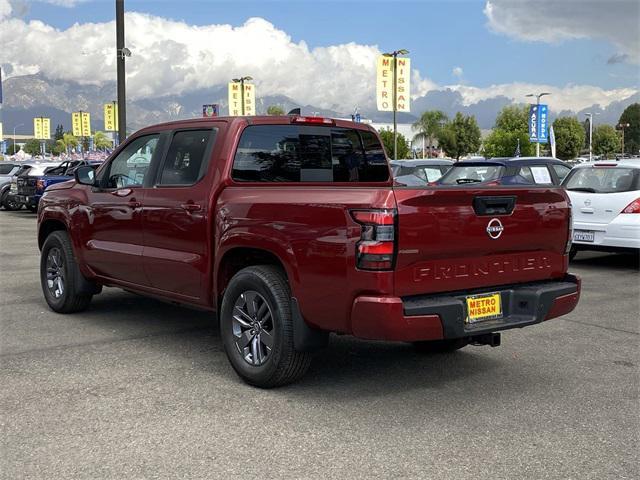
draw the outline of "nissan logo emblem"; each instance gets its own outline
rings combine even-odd
[[[504,230],[503,226],[499,219],[493,217],[489,222],[486,228],[486,231],[490,238],[494,239],[498,239],[501,235]]]

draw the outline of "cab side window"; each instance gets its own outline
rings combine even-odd
[[[163,165],[159,185],[193,185],[204,176],[208,161],[207,154],[209,145],[215,140],[217,130],[206,129],[208,130],[193,130],[176,132],[172,140],[166,157]]]
[[[562,165],[553,164],[552,166],[558,178],[559,182],[562,182],[571,170],[571,169]]]
[[[144,136],[137,138],[127,145],[110,163],[107,167],[101,182],[102,188],[121,188],[138,186],[142,186],[145,178],[148,173],[152,158],[160,139],[160,134],[153,134]]]

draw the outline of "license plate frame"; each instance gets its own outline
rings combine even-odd
[[[465,324],[472,325],[482,322],[499,319],[503,318],[504,313],[502,306],[502,296],[500,292],[490,292],[481,294],[466,296],[465,299],[466,311]]]
[[[595,231],[585,230],[574,230],[573,237],[573,241],[579,242],[592,243],[595,241]]]

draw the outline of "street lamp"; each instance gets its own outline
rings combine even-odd
[[[544,96],[547,95],[551,95],[551,93],[549,92],[544,92],[537,94],[533,94],[533,93],[525,95],[527,97],[536,97],[537,112],[539,112],[540,99]],[[536,141],[536,156],[539,157],[540,155],[540,143]]]
[[[232,79],[232,82],[236,83],[240,83],[241,103],[241,113],[243,117],[245,114],[245,104],[244,85],[245,81],[250,81],[254,79],[250,76],[242,76],[244,77],[236,78]]]
[[[24,123],[20,123],[20,124],[14,126],[13,133],[13,149],[15,155],[16,134],[16,129],[21,126],[22,126],[26,125]]]
[[[585,113],[585,114],[589,119],[589,162],[592,162],[592,146],[593,124],[593,113]],[[595,115],[599,115],[599,113],[595,113]]]
[[[131,51],[124,46],[125,40],[124,9],[124,0],[116,0],[116,42],[117,64],[117,90],[118,112],[118,139],[120,143],[126,139],[126,95],[125,58],[131,56]]]
[[[397,81],[397,59],[398,55],[406,55],[410,52],[405,49],[401,49],[388,53],[381,54],[386,57],[393,57],[393,78],[392,82],[393,96],[393,121],[394,143],[394,147],[393,156],[394,160],[397,159],[397,89],[396,85]]]
[[[624,158],[624,151],[625,153],[624,146],[624,129],[630,127],[630,124],[628,123],[621,123],[617,125],[616,128],[620,129],[622,133],[622,158]]]

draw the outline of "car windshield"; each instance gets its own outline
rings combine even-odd
[[[10,173],[14,168],[14,165],[12,164],[0,164],[0,175],[6,175]]]
[[[465,166],[459,165],[455,165],[440,179],[439,183],[446,185],[455,185],[484,182],[498,179],[502,174],[504,167],[497,165],[469,165]]]
[[[571,172],[564,184],[567,190],[582,191],[593,193],[612,193],[632,191],[638,188],[638,170],[633,168],[613,167],[589,167],[587,168],[578,168]]]

